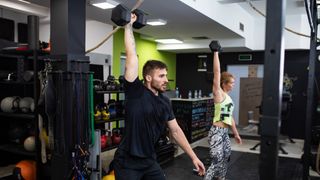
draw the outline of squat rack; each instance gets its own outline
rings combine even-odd
[[[320,23],[318,19],[318,14],[317,9],[320,4],[315,0],[305,0],[305,4],[309,22],[311,31],[310,34],[310,41],[309,64],[308,80],[307,95],[306,115],[305,124],[305,139],[304,144],[303,167],[303,180],[309,179],[309,170],[311,162],[311,135],[312,123],[315,118],[316,107],[315,102],[315,95],[314,90],[315,92],[316,68],[315,70],[316,64],[316,59],[318,58],[317,47],[320,45],[317,38],[318,30],[318,24]]]
[[[283,78],[284,64],[284,55],[283,36],[286,4],[286,0],[267,0],[266,31],[266,41],[265,45],[264,68],[265,75],[263,81],[263,113],[260,120],[261,130],[260,134],[261,138],[260,160],[259,167],[260,180],[273,180],[277,179],[278,169],[279,131],[281,112]],[[315,116],[315,95],[314,91],[315,85],[315,69],[317,56],[317,48],[320,44],[317,40],[317,30],[319,22],[317,14],[317,8],[319,5],[316,0],[304,0],[311,30],[310,37],[309,68],[308,75],[307,100],[306,110],[305,129],[304,158],[303,156],[303,179],[305,180],[309,179],[309,175],[311,143],[311,132],[312,122]]]

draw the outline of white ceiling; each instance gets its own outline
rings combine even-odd
[[[161,18],[167,20],[167,26],[147,26],[135,31],[151,39],[160,38],[176,38],[196,44],[204,41],[194,39],[194,37],[206,37],[210,39],[240,39],[244,37],[226,27],[222,22],[218,23],[214,20],[199,12],[179,0],[144,0],[144,1],[139,9],[140,9],[147,13],[147,19],[154,19]],[[87,17],[99,21],[110,24],[113,24],[110,19],[111,15],[111,10],[103,10],[88,4],[87,9]],[[256,18],[264,18],[251,8],[246,0],[211,0],[216,1],[223,5],[227,5],[236,3],[253,17]],[[305,13],[305,10],[303,0],[287,0],[287,14],[300,14]],[[265,8],[266,0],[250,0],[253,5],[264,13],[265,13]],[[28,0],[31,2],[42,6],[49,7],[51,1],[47,0]],[[136,1],[134,0],[116,0],[129,8],[132,8]],[[195,50],[189,49],[188,50],[180,49],[173,52],[200,52],[207,51],[204,49],[199,49]],[[229,50],[238,51],[250,50],[242,47],[231,47]],[[225,12],[225,16],[228,16],[229,12]],[[191,0],[195,2],[200,0]],[[10,0],[14,2],[18,0]]]

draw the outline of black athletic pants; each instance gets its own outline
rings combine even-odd
[[[127,155],[129,154],[124,151],[118,149],[115,154],[113,165],[114,166],[115,176],[116,180],[166,180],[165,175],[163,171],[158,162],[157,162],[155,157],[147,158],[140,158],[133,156]]]

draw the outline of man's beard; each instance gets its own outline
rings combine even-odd
[[[162,85],[158,87],[157,86],[153,86],[151,87],[157,90],[157,91],[162,93],[166,91],[166,89],[167,85],[166,84],[164,88],[161,88],[165,85]]]

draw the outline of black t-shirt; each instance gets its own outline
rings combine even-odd
[[[125,131],[124,136],[121,143],[118,148],[122,151],[126,152],[127,155],[134,156],[140,158],[146,158],[155,157],[155,145],[160,136],[166,128],[166,122],[175,118],[172,109],[171,104],[169,99],[160,93],[156,96],[152,91],[145,87],[141,81],[137,78],[135,81],[131,82],[125,81]]]

